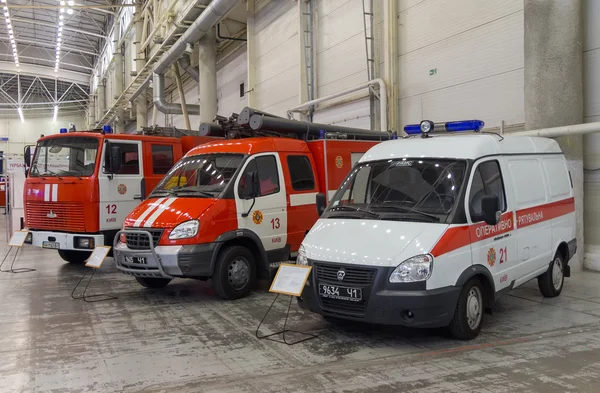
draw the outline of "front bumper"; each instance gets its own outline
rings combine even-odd
[[[449,325],[453,317],[461,288],[452,286],[430,290],[424,289],[425,283],[395,284],[390,284],[388,278],[393,268],[322,263],[322,265],[337,268],[357,268],[371,271],[372,277],[370,284],[347,284],[333,279],[332,275],[324,276],[314,266],[301,297],[297,298],[300,307],[325,316],[385,325],[397,325],[413,327],[441,327]],[[318,283],[362,288],[363,300],[357,303],[348,301],[324,298],[318,294]]]
[[[43,248],[43,242],[55,242],[59,244],[59,250],[93,251],[93,248],[76,248],[76,238],[90,238],[94,240],[94,245],[104,245],[105,238],[103,234],[73,233],[67,233],[47,231],[30,230],[31,235],[31,244],[37,247]]]
[[[185,277],[211,277],[220,243],[210,243],[181,246],[154,246],[151,233],[143,230],[126,230],[117,232],[113,247],[113,251],[117,269],[126,274],[141,277],[166,278]],[[131,249],[126,244],[119,241],[120,233],[135,233],[149,237],[149,249]],[[138,263],[136,258],[145,258],[145,263]]]

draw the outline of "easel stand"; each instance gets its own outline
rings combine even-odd
[[[279,297],[280,293],[277,294],[266,313],[263,317],[259,325],[256,330],[255,336],[259,339],[266,339],[277,342],[284,343],[288,345],[292,345],[307,341],[314,338],[318,337],[318,335],[287,329],[287,324],[289,316],[293,296],[290,297],[284,322],[283,330],[278,332],[266,335],[259,335],[260,328]],[[286,333],[289,332],[299,334],[305,336],[305,337],[296,341],[290,342],[286,339]],[[278,336],[281,334],[282,336],[282,340],[274,336]]]
[[[22,247],[12,246],[10,246],[4,258],[0,264],[0,272],[21,273],[31,272],[36,271],[36,269],[30,268],[14,268],[14,265],[20,249]],[[2,270],[2,267],[10,254],[10,252],[16,247],[16,251],[14,254],[10,268],[10,269],[6,270]]]
[[[118,297],[107,295],[106,294],[86,295],[86,292],[91,281],[94,276],[97,269],[92,267],[92,273],[90,274],[84,289],[81,295],[75,295],[75,293],[81,283],[86,276],[88,271],[83,274],[77,284],[73,289],[71,294],[71,298],[75,300],[82,300],[89,303],[118,299]]]

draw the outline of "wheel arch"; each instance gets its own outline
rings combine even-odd
[[[484,294],[484,302],[486,307],[492,307],[495,301],[495,294],[496,292],[493,277],[489,270],[484,265],[472,265],[463,271],[457,280],[455,286],[462,288],[469,280],[475,277],[479,279],[481,283]]]
[[[238,245],[247,248],[254,256],[257,264],[256,268],[259,275],[268,274],[268,269],[267,256],[261,241],[257,234],[250,230],[246,229],[239,229],[237,230],[224,233],[218,237],[215,242],[219,245],[218,246],[213,256],[212,266],[211,270],[213,271],[219,254],[227,247]]]

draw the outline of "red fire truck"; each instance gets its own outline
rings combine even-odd
[[[250,110],[251,115],[241,120],[247,108],[238,117],[244,127],[232,137],[228,123],[222,119],[220,126],[204,125],[200,128],[222,130],[228,139],[196,147],[174,166],[143,203],[134,209],[125,219],[124,228],[115,239],[114,254],[117,267],[121,272],[134,276],[141,285],[151,288],[163,288],[175,277],[184,277],[205,280],[212,278],[213,286],[220,297],[230,300],[246,296],[252,288],[258,275],[269,277],[274,266],[295,256],[305,235],[319,217],[315,207],[316,198],[335,191],[359,158],[379,140],[391,138],[389,133],[293,121]]]
[[[32,161],[30,150],[26,148],[25,157],[26,164],[31,163],[24,190],[25,226],[30,231],[27,242],[41,248],[57,249],[60,256],[66,261],[74,263],[84,262],[96,245],[112,245],[114,236],[122,227],[123,220],[149,193],[161,179],[184,154],[196,145],[217,139],[210,137],[194,136],[192,132],[174,129],[155,129],[148,130],[151,135],[134,135],[97,132],[76,132],[46,136],[38,140]]]

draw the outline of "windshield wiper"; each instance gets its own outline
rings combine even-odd
[[[155,191],[150,194],[150,197],[157,196],[160,194],[164,195],[165,194],[173,196],[179,196],[180,193],[193,193],[200,194],[197,196],[210,197],[214,197],[214,194],[212,193],[198,190],[194,190],[186,189],[182,187],[177,187],[175,188],[160,190]]]
[[[400,206],[394,205],[371,205],[371,208],[380,209],[388,209],[396,211],[403,213],[409,213],[407,214],[414,213],[420,215],[439,222],[440,218],[434,215],[426,213],[416,210],[412,210],[412,208],[408,208]]]
[[[56,173],[48,169],[46,169],[46,170],[42,175],[41,173],[40,177],[48,176],[46,175],[49,174],[53,176],[55,176],[60,180],[62,180],[62,177]]]
[[[329,210],[332,211],[336,211],[340,210],[347,211],[352,211],[357,212],[364,213],[371,216],[375,218],[380,218],[380,215],[376,213],[356,207],[344,205],[340,205],[334,207]]]

